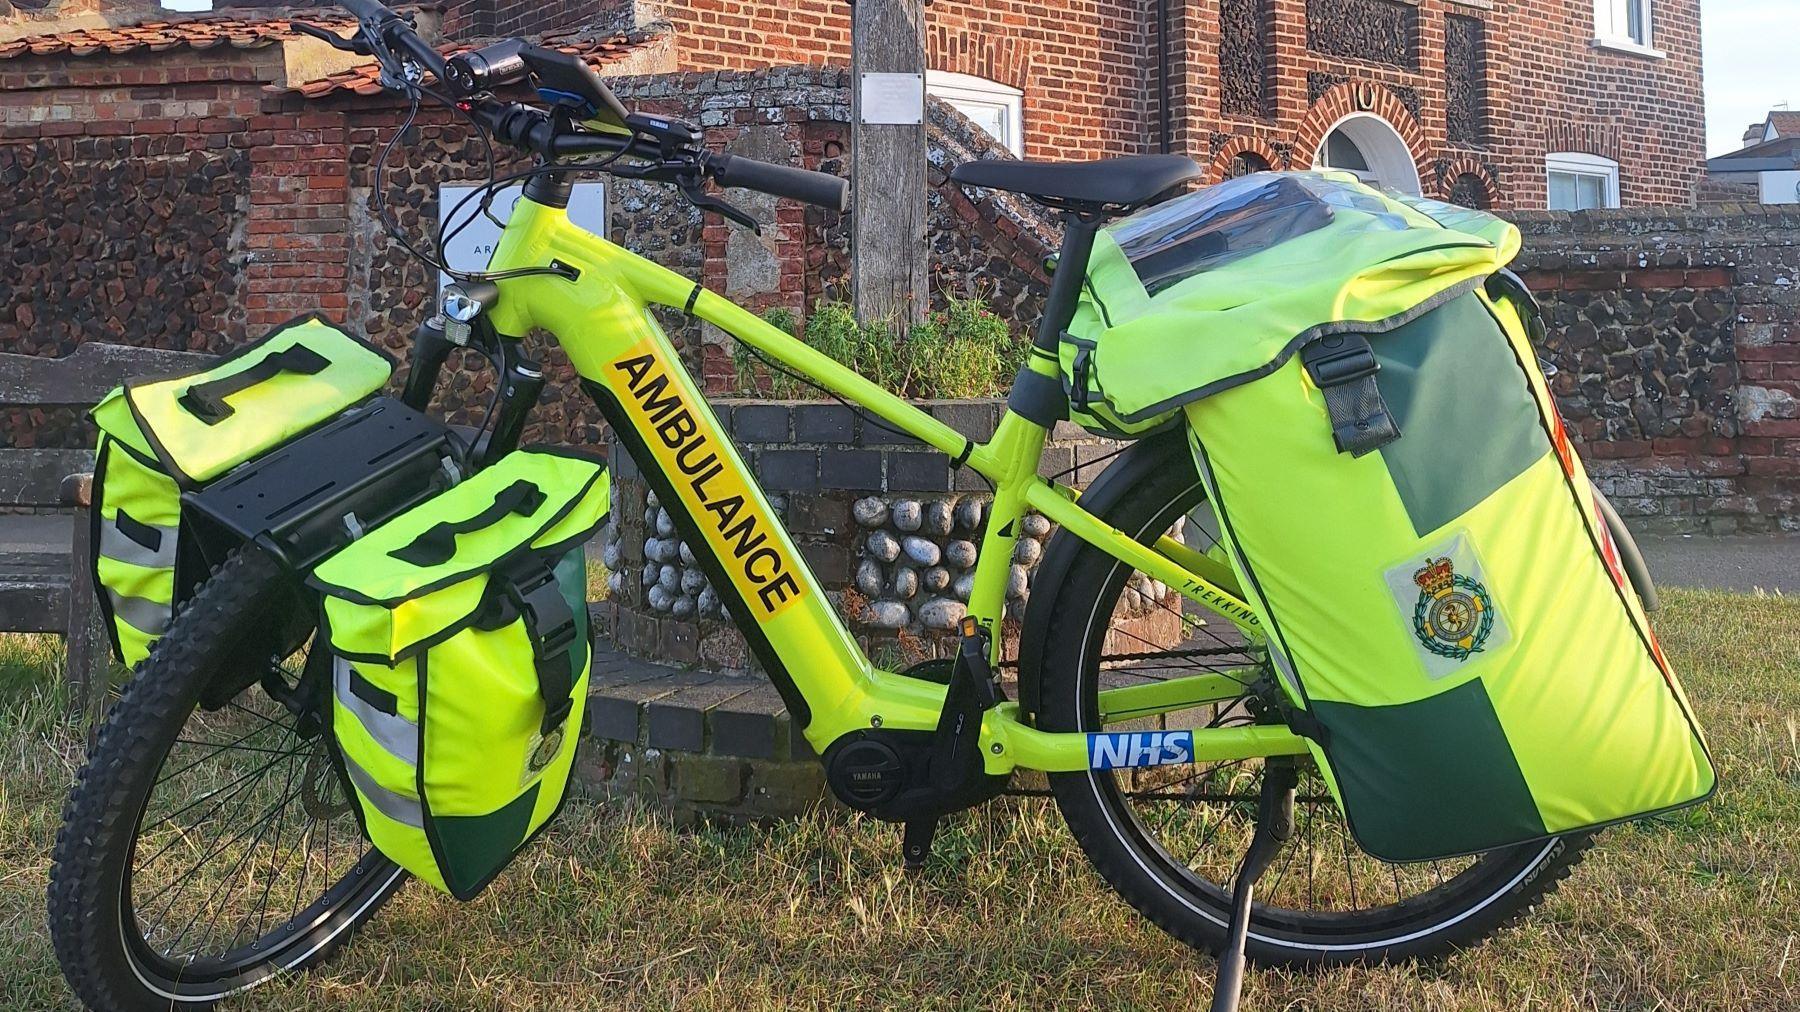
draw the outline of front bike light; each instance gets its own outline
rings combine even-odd
[[[442,311],[449,320],[468,325],[493,305],[497,298],[497,288],[489,282],[458,282],[446,286],[441,297]]]

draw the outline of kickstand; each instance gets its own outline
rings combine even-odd
[[[939,819],[934,816],[921,816],[904,823],[902,838],[904,866],[904,871],[910,874],[922,871],[927,861]]]
[[[1253,887],[1294,830],[1294,800],[1298,777],[1292,760],[1268,759],[1258,803],[1258,818],[1252,840],[1245,854],[1233,888],[1231,919],[1228,926],[1226,944],[1219,956],[1219,964],[1211,1006],[1212,1012],[1237,1012],[1246,962],[1245,949],[1251,912]]]

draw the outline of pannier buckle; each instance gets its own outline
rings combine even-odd
[[[1381,367],[1366,336],[1352,333],[1327,337],[1307,345],[1301,352],[1301,360],[1307,372],[1323,396],[1336,447],[1341,452],[1361,457],[1401,437],[1399,427],[1383,398],[1375,378]]]
[[[535,658],[539,660],[549,660],[563,656],[576,639],[577,625],[573,612],[563,595],[553,570],[544,568],[514,583],[515,600],[532,634]]]
[[[1368,341],[1358,335],[1326,337],[1307,346],[1302,355],[1303,362],[1318,387],[1336,386],[1370,377],[1379,372],[1380,366]]]
[[[1086,345],[1077,345],[1077,350],[1070,368],[1070,384],[1069,399],[1076,407],[1086,409],[1089,404],[1089,378],[1091,367],[1091,347]]]

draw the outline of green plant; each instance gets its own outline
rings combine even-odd
[[[913,330],[909,340],[914,361],[919,365],[913,375],[913,396],[942,398],[989,396],[1002,393],[1023,360],[1024,343],[1016,339],[1005,321],[974,300],[951,299],[943,312],[935,313]]]
[[[1014,335],[1006,321],[975,300],[950,298],[944,310],[932,313],[902,337],[891,321],[858,321],[850,306],[836,302],[820,303],[798,331],[794,314],[783,307],[765,312],[764,320],[803,339],[805,343],[886,388],[914,398],[961,398],[1003,395],[1025,355],[1026,343]],[[782,373],[772,371],[740,344],[734,350],[735,383],[739,393],[780,398],[806,397],[814,391]]]

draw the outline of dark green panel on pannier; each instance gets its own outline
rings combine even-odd
[[[1389,333],[1374,337],[1371,343],[1382,369],[1375,380],[1403,435],[1380,450],[1417,533],[1424,536],[1461,516],[1552,450],[1523,377],[1506,342],[1493,339],[1497,324],[1475,294],[1467,294]]]
[[[587,557],[584,550],[568,552],[555,564],[554,571],[559,592],[570,609],[575,624],[574,641],[580,643],[590,642],[590,618],[586,596],[587,577],[586,573]],[[579,680],[587,661],[580,650],[570,651],[571,682]]]
[[[1490,848],[1495,840],[1532,839],[1548,832],[1483,684],[1477,680],[1413,703],[1369,707],[1315,699],[1313,709],[1330,732],[1327,749],[1358,842],[1370,853],[1389,861],[1418,860]]]
[[[483,816],[433,816],[430,826],[440,853],[445,882],[453,895],[466,896],[475,894],[510,860],[526,839],[537,800],[539,785],[534,783],[529,789],[499,810]]]

